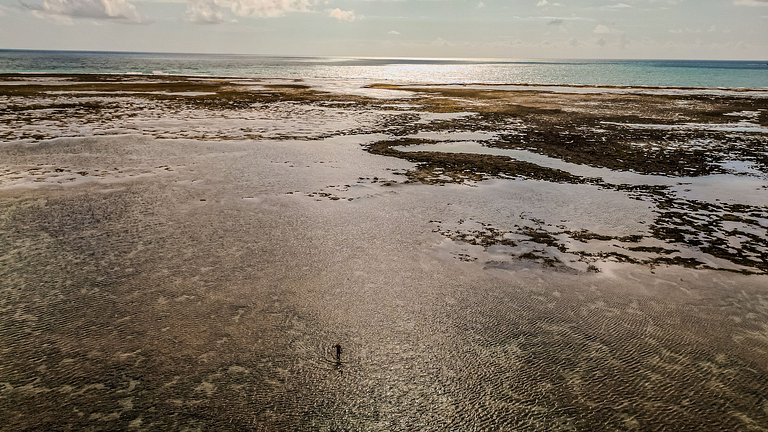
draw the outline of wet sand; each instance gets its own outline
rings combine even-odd
[[[768,430],[768,270],[765,266],[768,203],[761,201],[766,179],[766,99],[735,95],[586,95],[523,90],[490,95],[471,89],[408,88],[399,99],[397,88],[325,93],[301,83],[207,81],[160,77],[160,83],[144,83],[145,77],[5,77],[0,92],[0,412],[3,430]],[[631,125],[739,124],[740,129],[678,128],[660,135]],[[607,115],[602,103],[628,107],[620,119]],[[598,146],[601,151],[575,151],[573,145]],[[342,363],[334,360],[336,343],[343,345]],[[445,147],[460,142],[458,153]]]

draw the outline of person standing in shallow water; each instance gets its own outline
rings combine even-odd
[[[335,358],[337,363],[341,363],[341,360],[342,348],[340,344],[336,344],[335,346],[334,344],[335,354]]]

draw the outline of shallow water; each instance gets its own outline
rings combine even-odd
[[[339,194],[359,198],[335,201],[307,196],[322,185],[342,185],[373,174],[385,179],[410,164],[359,152],[359,137],[334,138],[309,145],[294,141],[212,143],[125,137],[62,140],[43,155],[34,146],[14,155],[13,160],[67,162],[74,149],[88,150],[93,168],[113,166],[113,148],[138,157],[122,160],[121,169],[169,165],[172,170],[118,184],[100,181],[49,196],[34,194],[3,199],[3,306],[9,315],[2,329],[0,408],[13,427],[62,425],[177,429],[181,428],[331,430],[551,429],[660,424],[709,429],[742,427],[744,416],[761,423],[762,389],[768,388],[763,355],[768,344],[759,329],[768,313],[762,300],[765,279],[682,269],[651,272],[630,266],[591,275],[546,271],[534,266],[512,267],[497,260],[505,251],[491,251],[487,260],[460,261],[457,254],[482,257],[485,252],[447,240],[429,230],[430,220],[455,221],[469,218],[504,225],[511,220],[570,219],[632,233],[651,215],[640,202],[590,186],[566,186],[530,181],[498,181],[481,188],[419,186],[390,188],[364,182]],[[338,367],[332,360],[331,345],[343,344],[344,360]],[[702,382],[728,391],[719,393],[700,387]],[[696,401],[682,410],[681,400]]]
[[[648,129],[673,130],[704,130],[724,132],[740,132],[768,134],[768,127],[764,127],[748,121],[726,124],[714,124],[686,123],[673,125],[655,124],[639,124],[625,123],[603,122],[603,124],[627,127],[627,128]]]
[[[684,193],[718,193],[721,200],[748,200],[744,183],[728,190],[712,175],[713,190],[671,184],[673,192],[648,196],[599,184],[576,184],[515,178],[495,178],[434,185],[408,182],[413,163],[364,151],[369,144],[393,138],[392,122],[416,129],[447,121],[468,121],[467,114],[424,113],[405,101],[394,107],[366,106],[323,100],[315,104],[285,101],[216,110],[191,106],[148,101],[132,94],[105,98],[115,109],[89,113],[80,106],[3,112],[0,160],[0,414],[2,430],[370,430],[741,430],[768,425],[768,324],[767,275],[735,273],[753,268],[691,245],[649,235],[664,211],[678,212]],[[682,227],[712,226],[700,236],[761,260],[768,220],[755,211],[718,205],[679,210],[692,220],[669,219]],[[677,178],[645,176],[571,164],[524,151],[514,154],[538,164],[620,180],[681,181]],[[413,135],[442,140],[492,138],[493,134],[459,130],[446,133],[417,130]],[[739,159],[730,158],[725,176],[760,182]],[[696,259],[711,269],[660,264],[659,257]],[[472,142],[425,145],[423,149],[450,148],[491,149]],[[24,103],[72,103],[71,96],[54,94]],[[334,344],[344,347],[340,363],[334,359]],[[87,93],[78,102],[93,101]]]
[[[585,165],[574,164],[526,150],[496,148],[483,145],[475,141],[461,141],[468,138],[463,134],[452,135],[422,134],[414,137],[449,140],[433,144],[426,144],[396,147],[398,151],[409,152],[425,151],[431,152],[483,154],[509,157],[514,159],[533,163],[542,166],[562,170],[578,176],[601,179],[608,183],[617,184],[667,186],[678,196],[694,200],[709,202],[724,202],[760,206],[768,206],[768,175],[754,169],[748,169],[751,165],[745,161],[728,161],[723,165],[727,170],[738,172],[733,174],[722,174],[694,177],[674,177],[638,174],[633,172],[619,171]],[[470,134],[469,138],[478,139],[478,134]]]

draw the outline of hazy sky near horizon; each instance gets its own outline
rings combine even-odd
[[[276,55],[406,57],[586,58],[686,58],[709,59],[768,59],[768,0],[0,0],[0,48],[229,53],[242,53]]]

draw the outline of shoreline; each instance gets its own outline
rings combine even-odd
[[[768,87],[689,86],[620,85],[610,84],[576,84],[554,83],[502,82],[477,82],[437,83],[412,81],[414,82],[390,83],[379,83],[373,82],[364,85],[373,88],[379,88],[399,87],[403,88],[414,87],[421,88],[450,87],[479,88],[507,87],[515,91],[515,87],[535,89],[547,88],[625,90],[660,90],[701,91],[721,91],[725,90],[734,92],[757,93],[768,92]],[[122,77],[139,78],[152,78],[172,80],[185,79],[251,81],[282,81],[305,82],[320,81],[320,78],[284,78],[276,77],[209,75],[180,74],[126,73],[121,72],[111,73],[96,72],[92,73],[78,72],[74,73],[60,72],[7,72],[0,74],[0,79],[34,77],[45,78],[49,77],[58,78],[81,78],[85,77],[106,78]],[[327,78],[326,81],[334,81],[334,78]],[[337,80],[343,81],[345,79],[341,78]]]

